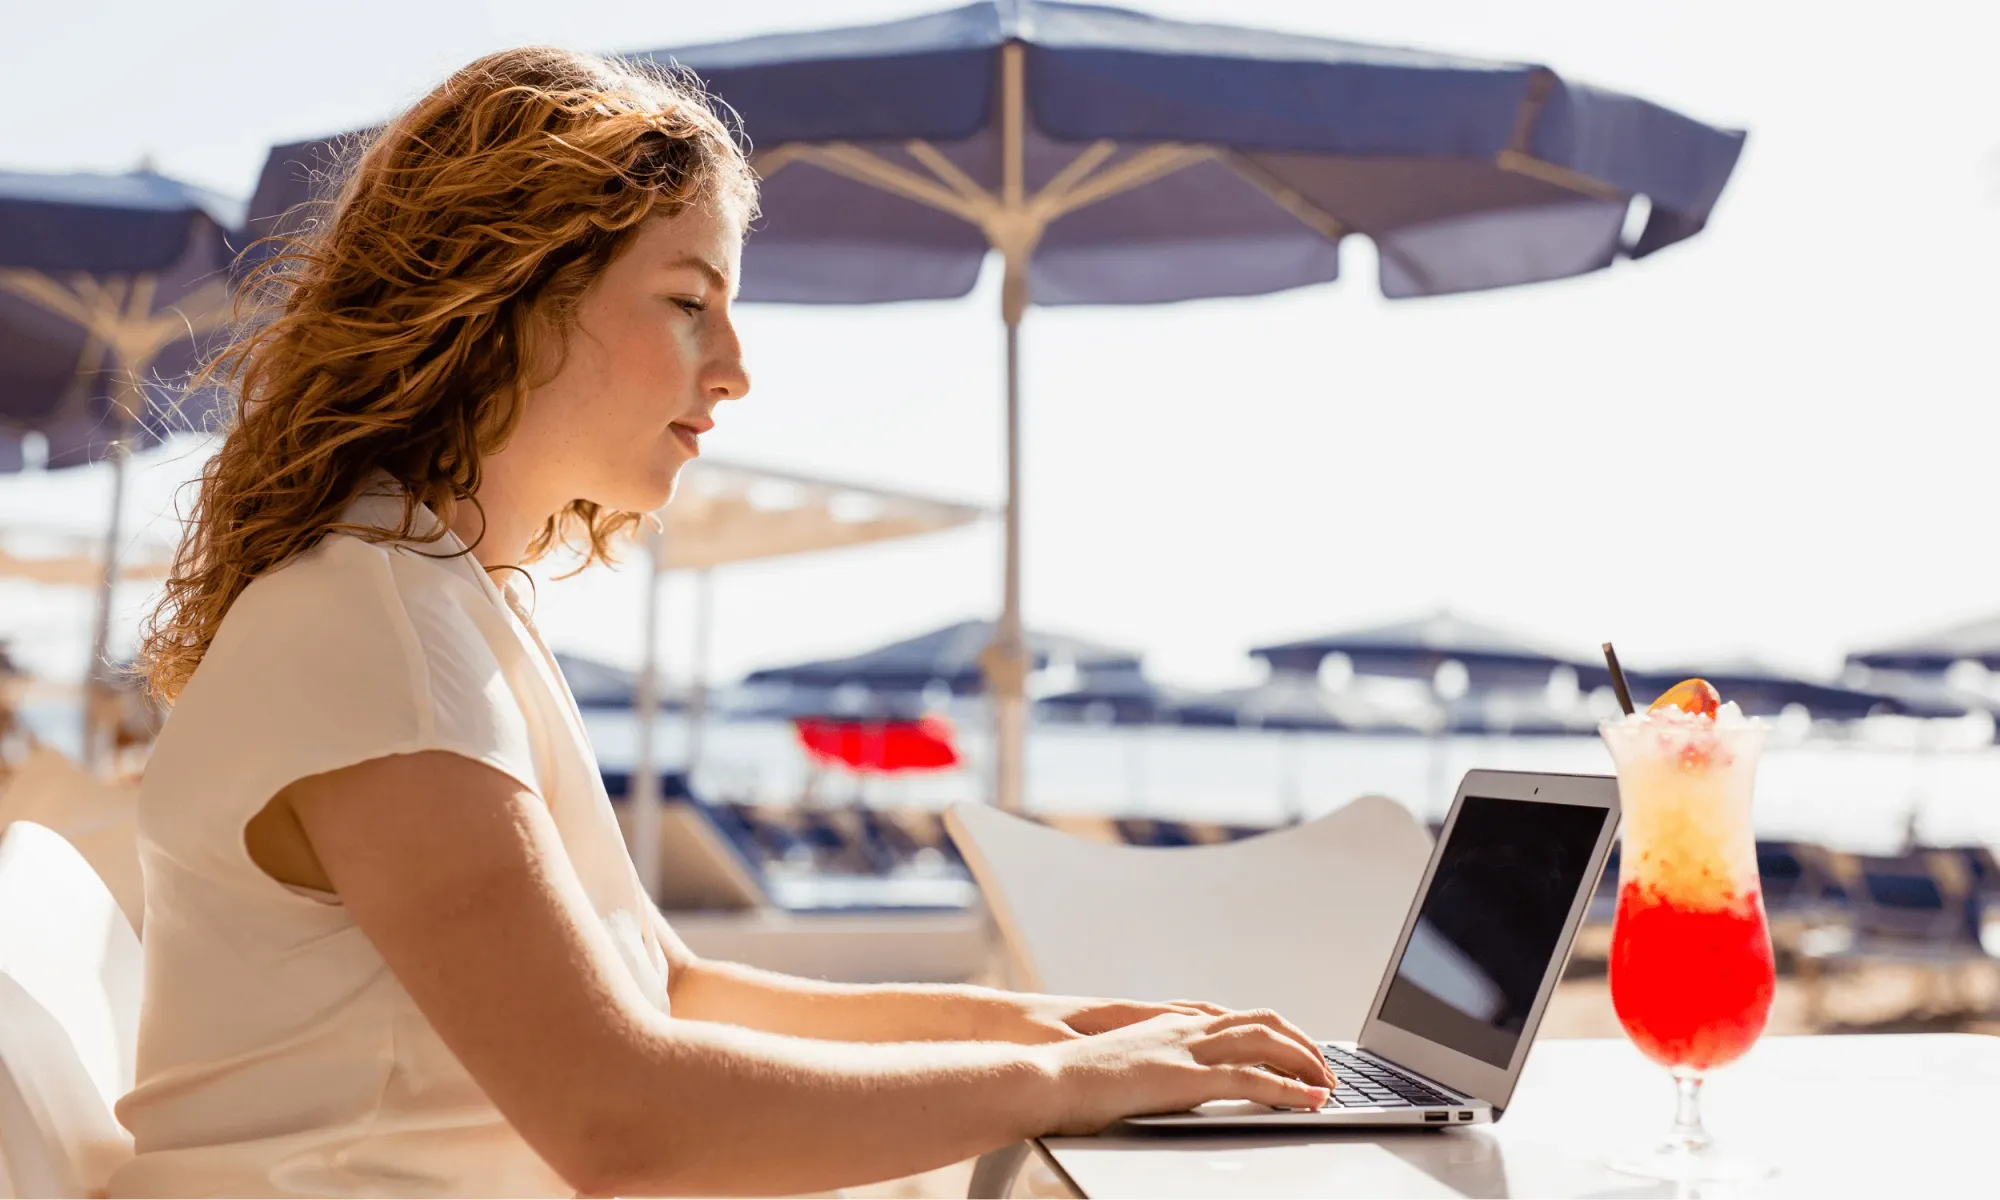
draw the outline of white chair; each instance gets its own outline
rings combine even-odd
[[[1056,993],[1158,1000],[1198,999],[1234,1008],[1272,1007],[1317,1038],[1336,1041],[1357,1037],[1430,853],[1430,836],[1406,809],[1385,797],[1365,796],[1313,821],[1236,842],[1189,847],[1143,848],[1086,841],[983,805],[958,805],[946,815],[950,832],[978,881],[1027,989]]]
[[[58,834],[35,823],[16,820],[0,836],[0,1157],[12,1195],[101,1196],[112,1171],[132,1154],[131,1138],[114,1119],[112,1106],[133,1084],[141,979],[141,946],[110,892],[84,858]]]
[[[0,793],[0,834],[15,820],[31,821],[58,831],[84,856],[118,901],[119,907],[135,931],[143,930],[143,881],[138,859],[136,815],[137,788],[101,780],[52,747],[38,747],[22,761]]]

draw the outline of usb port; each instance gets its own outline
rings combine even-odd
[[[1457,1115],[1457,1119],[1462,1122],[1468,1122],[1473,1120],[1474,1114],[1470,1111],[1460,1111]]]
[[[1441,1123],[1450,1121],[1450,1113],[1442,1111],[1425,1113],[1424,1118],[1427,1123]]]

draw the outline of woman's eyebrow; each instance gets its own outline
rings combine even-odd
[[[666,270],[691,269],[705,276],[713,286],[727,294],[733,294],[728,273],[709,260],[697,254],[687,253],[665,263]]]

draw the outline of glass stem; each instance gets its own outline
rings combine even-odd
[[[1699,1103],[1704,1076],[1700,1069],[1680,1068],[1673,1071],[1677,1092],[1676,1114],[1667,1149],[1682,1152],[1697,1152],[1707,1148],[1712,1141],[1702,1124]]]

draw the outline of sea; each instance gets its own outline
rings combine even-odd
[[[1466,770],[1479,768],[1610,774],[1611,763],[1603,744],[1594,737],[1393,737],[1162,726],[1037,724],[1029,737],[1026,792],[1028,811],[1270,825],[1320,815],[1365,794],[1387,795],[1426,820],[1444,815]],[[1759,837],[1802,840],[1859,853],[1897,853],[1914,837],[1925,845],[2000,845],[2000,746],[1936,723],[1872,717],[1864,729],[1777,731],[1759,769],[1754,814]],[[693,785],[704,798],[772,804],[795,804],[810,788],[815,801],[935,808],[990,798],[992,738],[981,722],[956,721],[962,768],[892,776],[813,770],[786,722],[746,720],[701,722],[697,733],[682,713],[657,717],[654,756],[664,769],[694,762]],[[638,746],[638,721],[628,712],[587,713],[586,724],[603,765],[629,769]]]
[[[1315,817],[1368,793],[1387,796],[1426,820],[1443,816],[1465,771],[1478,768],[1609,774],[1610,757],[1596,737],[1430,737],[1038,722],[1028,738],[1027,811],[1263,825]],[[1872,717],[1856,726],[1778,731],[1759,768],[1754,814],[1759,837],[1803,840],[1860,853],[1896,853],[1915,839],[1926,845],[2000,845],[2000,751],[1988,730],[1952,730],[1947,723]],[[959,713],[955,719],[960,768],[887,776],[814,769],[783,720],[726,718],[692,721],[683,712],[666,712],[654,720],[654,760],[663,771],[692,767],[693,787],[705,799],[778,805],[812,802],[935,809],[990,799],[992,737],[979,713]],[[586,711],[585,724],[603,767],[629,771],[637,757],[639,724],[630,711]],[[31,728],[57,747],[75,753],[77,721],[71,706],[35,705],[23,712]]]

